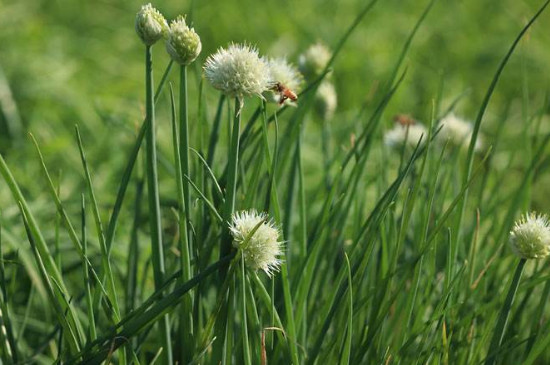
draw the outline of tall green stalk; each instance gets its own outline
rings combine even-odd
[[[191,245],[191,239],[189,225],[191,220],[190,209],[190,192],[188,179],[190,175],[189,162],[189,144],[187,98],[187,68],[183,64],[180,68],[180,100],[179,141],[174,121],[173,126],[174,152],[175,158],[176,176],[178,187],[178,197],[180,206],[179,221],[179,225],[180,237],[179,241],[180,247],[180,264],[182,272],[181,283],[191,280],[192,274],[190,259]],[[180,354],[182,363],[187,363],[193,359],[193,333],[194,333],[192,293],[190,292],[184,296],[181,308],[179,324],[182,343],[180,347]],[[173,120],[175,120],[175,112],[173,109]]]
[[[235,108],[234,119],[229,150],[229,157],[227,173],[225,206],[224,204],[223,217],[225,223],[230,221],[235,208],[235,200],[237,180],[237,172],[239,155],[239,141],[241,118],[241,105],[239,99],[235,98]],[[228,227],[224,227],[222,238],[220,254],[220,258],[228,255],[231,251],[231,239]]]
[[[159,196],[155,134],[155,123],[153,91],[152,55],[151,46],[146,46],[146,55],[145,59],[146,71],[146,123],[148,127],[146,131],[146,158],[149,210],[149,216],[152,250],[152,262],[153,266],[155,287],[157,290],[161,288],[163,284],[165,272],[164,258],[162,242],[162,233]],[[170,333],[169,317],[166,313],[160,321],[161,340],[164,349],[162,357],[163,363],[168,364],[172,364],[171,338]]]

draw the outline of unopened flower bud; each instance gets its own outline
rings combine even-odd
[[[160,39],[166,36],[168,32],[168,24],[162,14],[149,3],[142,6],[136,17],[135,26],[136,31],[139,36],[146,45],[150,46],[157,42]]]
[[[171,23],[166,44],[166,50],[174,61],[181,65],[188,65],[196,59],[200,53],[202,48],[200,38],[193,28],[188,27],[183,16],[180,16]]]

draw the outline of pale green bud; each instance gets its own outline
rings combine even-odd
[[[145,45],[151,46],[159,40],[167,35],[169,28],[167,22],[160,12],[150,4],[143,5],[137,14],[135,24],[135,28],[138,35]]]
[[[193,28],[189,28],[186,24],[184,16],[178,16],[178,18],[171,23],[168,35],[168,39],[166,41],[166,49],[173,60],[181,65],[188,65],[194,61],[201,52],[202,46],[200,38]]]

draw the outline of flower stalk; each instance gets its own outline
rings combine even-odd
[[[178,180],[182,185],[182,191],[183,195],[180,200],[181,207],[180,212],[180,244],[182,277],[181,279],[182,283],[191,279],[192,273],[190,259],[191,246],[192,244],[189,225],[191,221],[190,206],[190,192],[189,183],[185,176],[190,177],[189,160],[189,143],[187,81],[187,67],[184,65],[180,65],[180,102],[179,138],[180,172]],[[192,293],[191,291],[184,296],[181,310],[180,327],[180,334],[182,335],[183,345],[181,349],[182,363],[187,363],[192,360],[192,353],[193,339],[193,312]]]
[[[152,52],[151,45],[146,45],[145,59],[146,71],[146,123],[148,127],[146,131],[146,157],[149,210],[149,221],[151,233],[152,257],[155,287],[157,290],[163,286],[165,271],[164,256],[162,242],[162,235],[158,181],[155,127],[155,122],[153,92]],[[169,317],[167,314],[159,321],[162,341],[164,349],[162,356],[165,364],[172,364],[171,338],[170,333]]]

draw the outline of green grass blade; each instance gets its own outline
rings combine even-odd
[[[89,269],[88,260],[86,259],[83,262],[83,274],[85,286],[86,307],[87,311],[88,321],[89,341],[94,341],[97,337],[95,318],[94,311],[93,300],[90,285]],[[85,197],[86,196],[82,195],[81,202],[81,226],[82,234],[81,239],[83,250],[83,254],[85,258],[87,258],[87,241],[86,218],[85,201]]]
[[[512,278],[505,301],[501,309],[497,323],[493,332],[493,336],[488,351],[488,356],[485,362],[485,365],[493,365],[497,361],[499,352],[505,333],[508,320],[513,302],[519,286],[520,281],[526,261],[525,259],[521,259],[518,264],[513,278]]]

